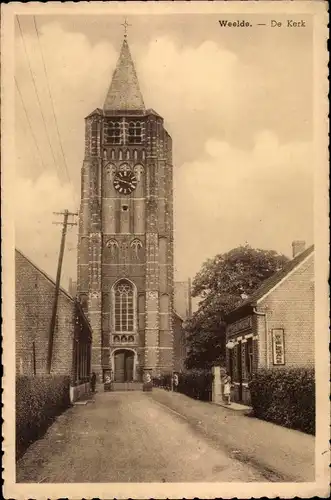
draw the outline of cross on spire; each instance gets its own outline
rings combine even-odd
[[[127,29],[129,26],[133,26],[132,25],[128,23],[126,17],[124,23],[121,23],[121,24],[124,28],[124,38],[127,38]]]

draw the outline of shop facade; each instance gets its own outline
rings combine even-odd
[[[261,368],[272,368],[276,369],[314,366],[314,337],[315,333],[314,320],[314,245],[305,250],[301,246],[301,251],[278,272],[265,281],[258,290],[243,302],[240,306],[229,313],[226,318],[226,356],[227,368],[232,380],[232,400],[244,404],[250,404],[249,382],[256,371]]]

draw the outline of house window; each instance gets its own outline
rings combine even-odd
[[[142,143],[143,139],[143,126],[142,122],[138,121],[131,121],[129,122],[128,135],[128,143],[131,144],[138,144]]]
[[[230,375],[232,382],[235,378],[235,350],[234,348],[230,350],[229,355],[229,369]]]
[[[134,285],[129,281],[123,279],[116,283],[114,289],[114,311],[115,327],[115,331],[119,333],[122,332],[134,332],[135,310],[135,305],[136,299]]]

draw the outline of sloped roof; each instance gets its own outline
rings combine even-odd
[[[257,305],[258,300],[262,299],[267,293],[281,281],[292,271],[302,263],[308,256],[314,252],[314,245],[311,246],[291,260],[279,271],[275,273],[263,282],[259,288],[249,297],[242,302],[238,307],[233,310],[226,316],[226,320],[229,320],[233,318],[233,316],[239,316],[241,312],[243,312],[250,307],[253,307]]]
[[[42,270],[29,258],[20,250],[16,248],[15,247],[15,252],[25,259],[29,264],[33,267],[46,279],[55,287],[56,285],[54,279],[50,277],[47,273]],[[79,310],[84,320],[90,329],[91,329],[91,327],[88,319],[79,301],[72,297],[65,289],[60,286],[59,291],[65,295],[68,299],[75,303]]]
[[[120,54],[104,104],[104,110],[139,110],[144,111],[145,107],[134,65],[128,44],[125,38],[122,45]]]
[[[152,114],[163,119],[162,116],[153,109],[151,108],[150,108],[146,110],[146,114],[148,115]]]
[[[47,273],[42,270],[29,258],[20,250],[16,248],[15,247],[15,252],[19,254],[33,267],[50,282],[54,285],[54,288],[56,285],[54,279],[50,277]],[[69,298],[70,300],[74,302],[74,298],[63,288],[60,286],[59,290]]]
[[[101,116],[103,115],[103,111],[99,108],[96,108],[95,110],[90,113],[90,114],[85,117],[85,119],[95,115],[99,115]]]

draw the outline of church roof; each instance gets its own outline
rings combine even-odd
[[[99,108],[96,108],[95,110],[85,117],[87,118],[97,115],[103,115],[103,111]]]
[[[145,107],[134,65],[126,38],[124,38],[120,54],[104,104],[104,111],[121,110],[137,110],[144,111]]]

